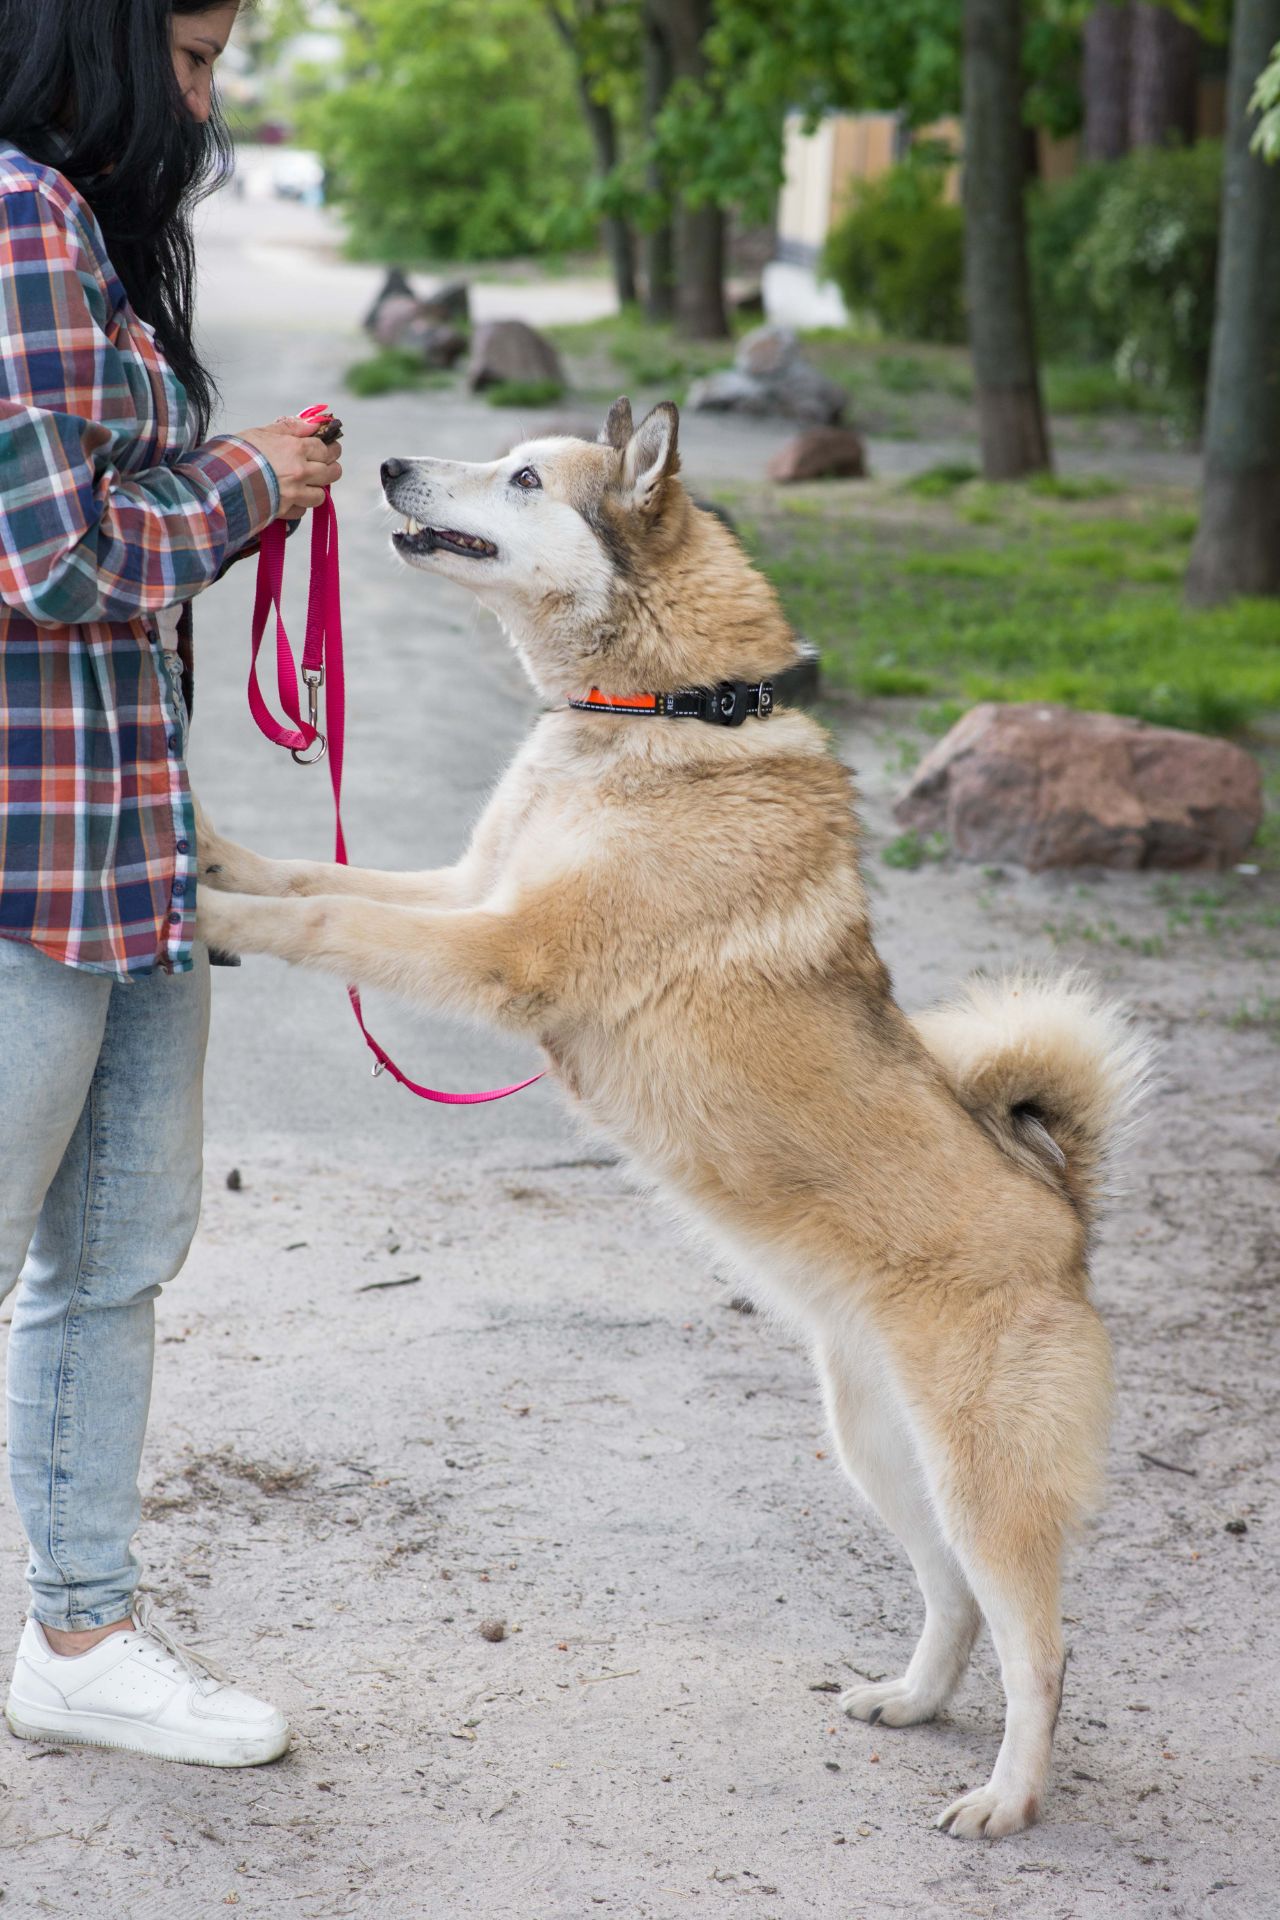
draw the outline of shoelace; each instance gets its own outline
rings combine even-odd
[[[230,1684],[227,1676],[202,1655],[195,1653],[179,1644],[164,1625],[155,1616],[153,1604],[148,1595],[137,1598],[133,1615],[138,1634],[159,1643],[203,1693],[211,1691],[211,1686]]]

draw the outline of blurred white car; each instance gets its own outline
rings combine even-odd
[[[283,148],[271,157],[271,180],[272,190],[276,197],[316,206],[323,204],[323,188],[324,170],[318,155],[308,150],[293,148]]]

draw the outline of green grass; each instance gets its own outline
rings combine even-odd
[[[563,383],[553,378],[495,382],[482,388],[484,398],[492,407],[534,407],[552,404],[563,397],[565,390]]]
[[[690,380],[732,362],[733,341],[697,341],[683,338],[672,325],[647,321],[638,309],[628,309],[620,314],[592,322],[551,327],[545,331],[569,362],[574,390],[613,397],[621,390],[660,389],[664,398],[682,400]],[[735,334],[747,330],[754,322],[734,321]]]
[[[793,624],[820,647],[831,678],[868,695],[912,694],[944,701],[1043,699],[1136,715],[1155,722],[1213,733],[1237,733],[1264,712],[1280,710],[1280,616],[1273,601],[1247,599],[1207,612],[1190,612],[1182,602],[1182,583],[1195,515],[1163,494],[1133,494],[1101,504],[1092,485],[1082,500],[1073,486],[986,488],[959,479],[957,469],[937,469],[850,514],[835,498],[814,493],[795,498],[820,502],[819,512],[777,512],[765,496],[739,510],[742,535],[778,588]],[[975,495],[984,510],[978,525],[970,511]]]
[[[807,358],[849,393],[850,416],[863,430],[892,437],[941,438],[974,431],[972,369],[967,348],[885,339],[874,326],[856,323],[844,327],[806,330],[801,343]],[[567,361],[573,389],[598,400],[625,391],[682,402],[693,379],[731,363],[736,339],[760,322],[753,316],[732,316],[733,340],[699,341],[686,339],[670,324],[652,323],[634,306],[613,317],[546,329]],[[1163,397],[1124,385],[1110,365],[1048,364],[1044,370],[1044,391],[1050,411],[1089,419],[1109,414],[1130,423],[1130,433],[1151,437],[1169,411]],[[1144,426],[1135,415],[1152,416]]]
[[[432,389],[453,385],[453,377],[445,371],[426,368],[419,356],[404,349],[391,347],[381,350],[367,359],[355,363],[346,370],[345,383],[351,392],[361,397],[371,397],[395,391]]]
[[[978,478],[978,469],[969,462],[943,462],[931,466],[902,483],[902,490],[921,498],[932,499],[946,498]]]
[[[949,848],[945,836],[937,834],[923,836],[915,829],[910,829],[882,847],[881,858],[884,864],[896,869],[917,870],[924,864],[944,859]]]
[[[1172,418],[1175,411],[1168,395],[1156,393],[1149,388],[1122,382],[1111,365],[1104,363],[1049,363],[1041,370],[1045,402],[1050,412],[1081,415],[1120,413],[1141,413]]]

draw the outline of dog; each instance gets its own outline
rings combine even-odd
[[[935,1717],[959,1683],[984,1616],[1000,1659],[1007,1723],[990,1781],[951,1804],[937,1823],[952,1835],[999,1837],[1029,1826],[1042,1806],[1064,1670],[1059,1581],[1065,1541],[1098,1496],[1112,1394],[1108,1340],[1088,1296],[1087,1256],[1108,1153],[1148,1070],[1145,1043],[1080,978],[973,983],[955,1003],[912,1019],[899,1008],[872,938],[850,779],[810,717],[771,705],[771,681],[795,660],[795,642],[772,589],[722,522],[693,505],[679,479],[677,408],[663,403],[634,427],[629,402],[615,402],[597,442],[535,438],[492,464],[392,458],[381,468],[385,499],[404,522],[391,544],[406,565],[465,584],[501,619],[537,691],[550,703],[494,792],[459,863],[439,871],[387,873],[257,856],[199,823],[198,933],[231,953],[269,953],[536,1039],[570,1100],[812,1346],[837,1452],[846,1472],[906,1548],[924,1598],[924,1630],[903,1676],[843,1694],[849,1716],[899,1728]]]

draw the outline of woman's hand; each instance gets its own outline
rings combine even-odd
[[[281,498],[276,518],[295,520],[304,512],[321,504],[325,490],[342,477],[338,445],[327,445],[315,437],[324,421],[305,421],[292,417],[282,417],[270,426],[241,432],[237,437],[247,441],[263,454],[276,475]]]

